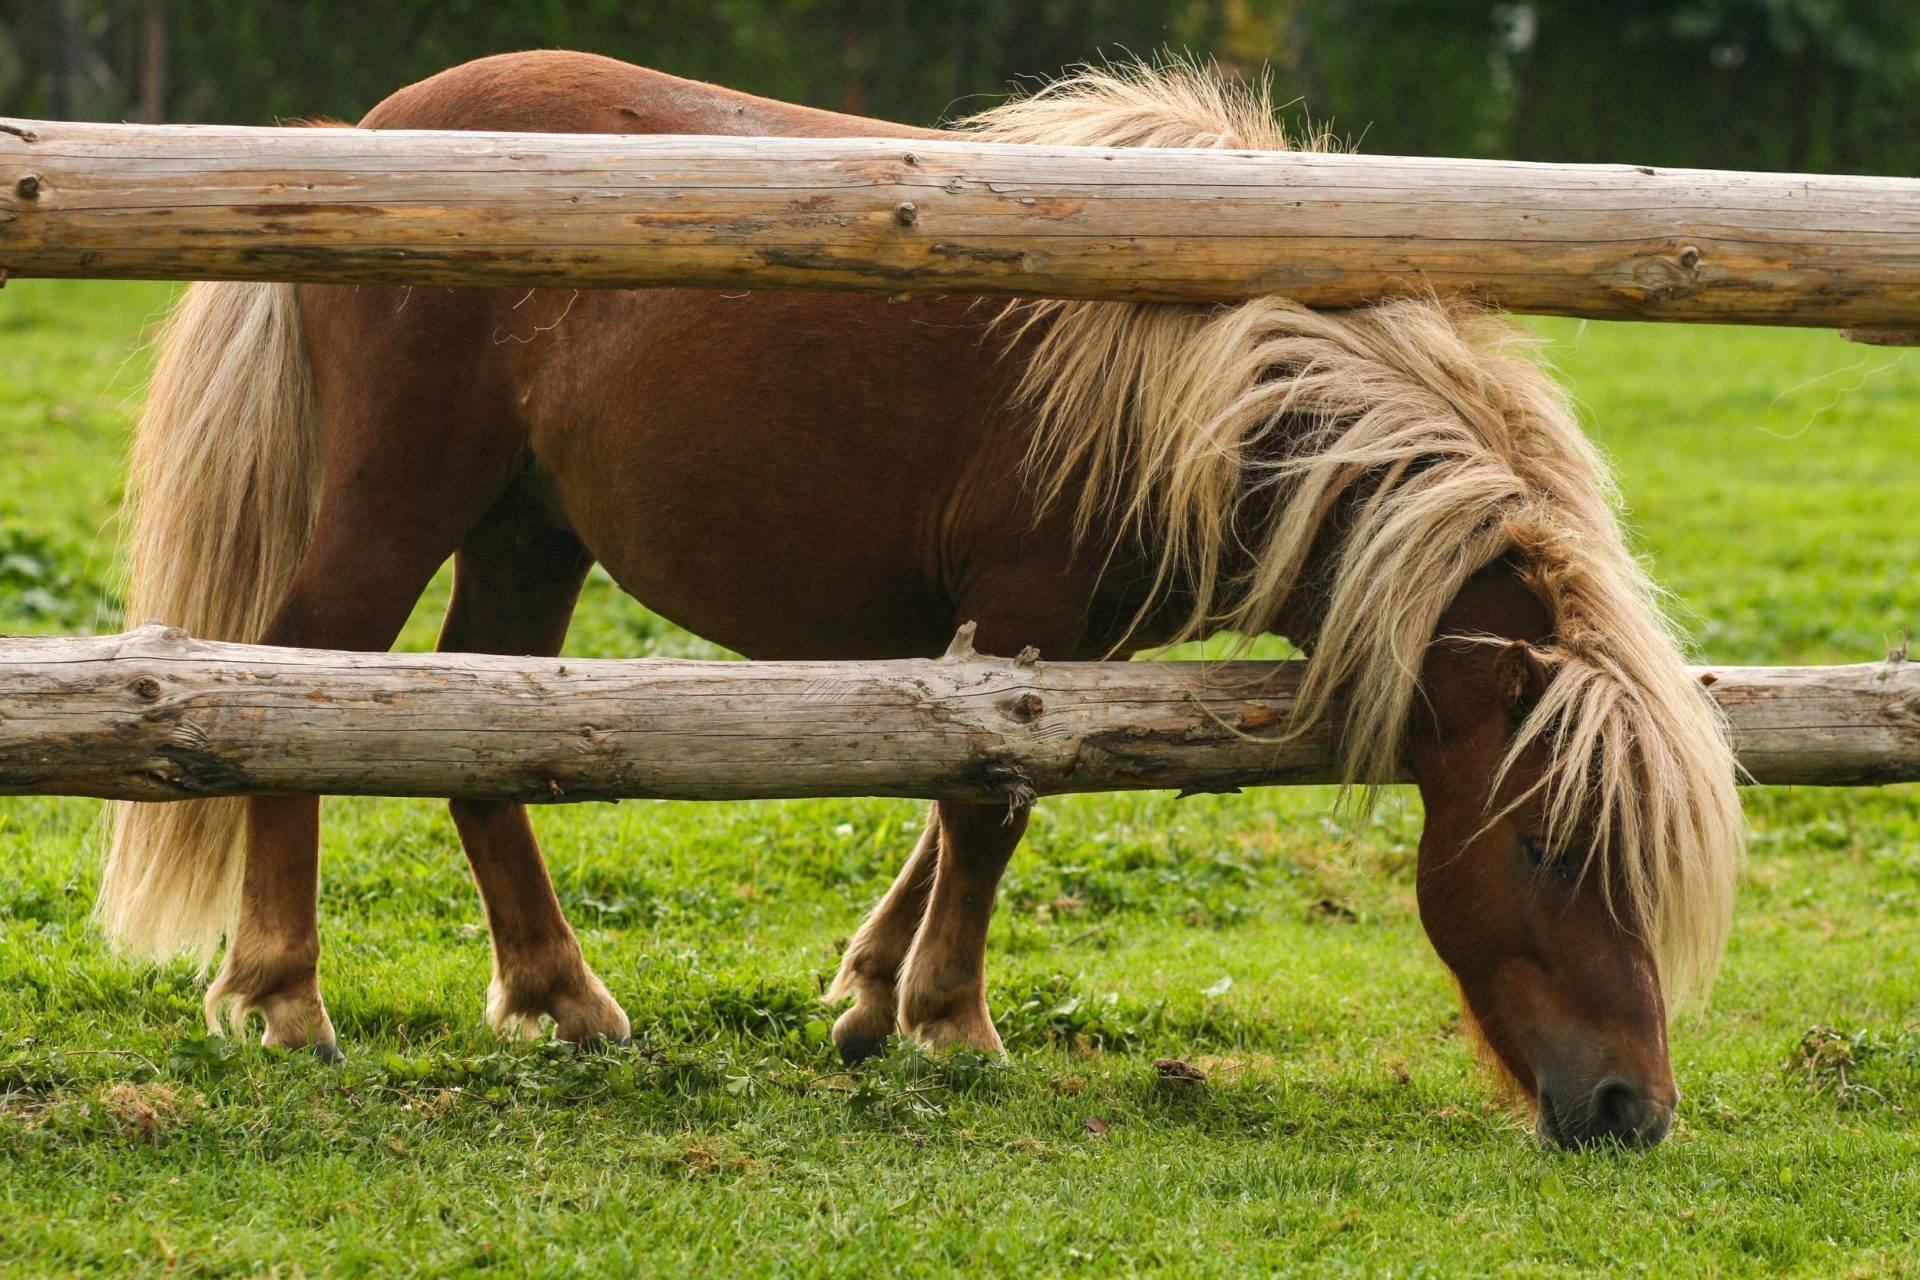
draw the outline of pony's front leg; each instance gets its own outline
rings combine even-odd
[[[984,990],[984,962],[987,934],[999,881],[1026,828],[1031,808],[999,805],[957,805],[942,802],[936,806],[939,840],[937,870],[921,926],[904,963],[900,985],[900,1020],[903,1031],[931,1048],[959,1046],[1000,1055],[1004,1049],[988,1010]]]
[[[341,1060],[333,1027],[322,1002],[317,977],[318,944],[317,919],[319,798],[310,796],[255,797],[247,801],[245,852],[239,912],[222,965],[203,1000],[208,1029],[215,1034],[241,1033],[250,1011],[258,1010],[265,1019],[264,1045],[283,1048],[311,1048],[326,1062]]]
[[[485,1017],[497,1033],[533,1036],[547,1017],[559,1038],[577,1042],[627,1040],[631,1031],[628,1017],[587,963],[558,900],[524,804],[494,800],[452,800],[450,808],[487,916],[494,961]],[[509,496],[476,525],[456,554],[454,591],[438,646],[443,651],[554,655],[561,650],[578,593],[592,561],[570,533],[531,526],[524,506]]]
[[[939,826],[936,809],[930,809],[921,838],[889,889],[848,944],[835,979],[824,999],[833,1005],[851,996],[855,1003],[835,1021],[832,1038],[844,1062],[855,1063],[878,1054],[895,1029],[898,1011],[897,986],[902,966],[923,920],[939,854]]]
[[[630,1020],[599,977],[588,966],[556,896],[523,804],[500,801],[454,800],[449,804],[482,899],[492,940],[494,970],[485,1015],[496,1033],[537,1036],[542,1017],[551,1018],[557,1038],[577,1042],[626,1041],[630,1034]]]

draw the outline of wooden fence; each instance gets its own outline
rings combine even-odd
[[[1227,299],[1275,292],[1331,307],[1407,292],[1464,291],[1514,310],[1575,316],[1843,327],[1870,341],[1910,341],[1920,329],[1920,181],[1331,155],[1001,146],[974,142],[531,135],[103,125],[0,120],[0,284],[9,275],[535,287],[710,286],[1163,300]],[[709,664],[355,654],[208,644],[150,627],[123,637],[0,641],[0,794],[53,793],[148,799],[268,792],[512,797],[533,800],[890,794],[977,801],[1067,791],[1331,781],[1337,776],[1325,727],[1281,743],[1299,670],[1295,664],[1050,664],[952,654],[943,662]],[[1757,782],[1860,784],[1920,779],[1920,673],[1901,655],[1864,667],[1703,669],[1734,730],[1742,765]]]

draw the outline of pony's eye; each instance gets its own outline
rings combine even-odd
[[[1570,879],[1571,873],[1569,861],[1564,855],[1564,850],[1557,849],[1542,839],[1529,837],[1522,839],[1521,843],[1524,857],[1530,870],[1536,874],[1556,880]]]

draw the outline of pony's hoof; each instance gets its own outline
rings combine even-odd
[[[982,1001],[969,1008],[964,1008],[957,1014],[930,1019],[903,1020],[903,1032],[925,1049],[935,1051],[957,1048],[1005,1059],[1006,1055],[1002,1041]]]
[[[886,1038],[871,1038],[867,1039],[852,1040],[836,1045],[843,1065],[852,1067],[880,1056],[885,1052]]]
[[[631,1021],[597,976],[582,965],[577,973],[524,979],[513,985],[497,975],[489,988],[486,1016],[494,1031],[503,1036],[536,1040],[542,1035],[543,1020],[551,1020],[553,1039],[588,1048],[627,1043],[631,1038]]]
[[[613,1035],[595,1032],[584,1035],[577,1040],[569,1041],[564,1037],[556,1036],[556,1043],[572,1043],[576,1049],[585,1052],[605,1052],[614,1050],[632,1048],[635,1039],[629,1034]]]
[[[869,987],[856,998],[855,1003],[836,1019],[830,1035],[844,1064],[851,1066],[885,1053],[886,1041],[896,1028],[895,1004],[891,987]]]
[[[346,1057],[335,1041],[324,1041],[312,1045],[311,1052],[323,1065],[332,1066],[341,1065],[346,1061]]]

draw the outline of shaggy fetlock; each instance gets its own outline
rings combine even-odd
[[[495,1032],[509,1038],[537,1039],[546,1023],[552,1024],[555,1038],[576,1043],[627,1043],[631,1038],[630,1019],[598,976],[582,962],[575,971],[556,974],[532,974],[523,970],[510,974],[496,973],[487,993],[486,1019]]]

